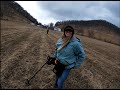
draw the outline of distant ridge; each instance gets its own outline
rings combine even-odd
[[[101,40],[107,42],[115,44],[120,45],[120,28],[109,22],[104,20],[89,20],[85,21],[81,20],[80,21],[76,20],[70,20],[66,21],[60,21],[56,22],[55,26],[56,26],[62,29],[65,27],[63,26],[69,25],[73,26],[75,30],[76,34],[78,34],[92,38]]]

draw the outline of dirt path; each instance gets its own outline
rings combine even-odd
[[[53,55],[55,44],[55,43],[62,33],[61,32],[51,31],[47,35],[47,30],[38,27],[25,24],[20,24],[18,25],[17,23],[9,22],[2,21],[1,34],[1,85],[2,89],[52,89],[54,85],[55,75],[52,71],[53,67],[53,65],[45,65],[39,73],[32,79],[30,87],[25,85],[25,80],[31,78],[40,68],[46,61],[48,55]],[[119,56],[120,50],[120,46],[119,46],[112,44],[89,38],[81,36],[77,36],[77,37],[81,38],[83,45],[85,49],[86,55],[87,56],[85,61],[84,64],[82,64],[80,69],[75,69],[71,71],[70,75],[66,81],[65,84],[65,88],[68,89],[109,89],[107,88],[111,89],[116,88],[116,89],[120,88],[120,58],[120,54]]]

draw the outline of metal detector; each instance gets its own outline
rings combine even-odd
[[[47,64],[48,61],[46,61],[40,69],[29,79],[26,79],[25,84],[29,86],[30,84],[30,82],[35,76],[44,66],[46,64]],[[50,56],[49,57],[48,55],[47,60],[49,60]]]

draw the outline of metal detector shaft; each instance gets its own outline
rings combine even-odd
[[[32,78],[34,78],[37,73],[43,68],[46,63],[47,65],[47,61],[35,74],[28,80],[28,84]]]

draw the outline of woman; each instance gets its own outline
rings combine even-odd
[[[55,53],[54,51],[54,56],[56,59],[56,60],[61,64],[57,66],[57,65],[56,63],[55,68],[58,73],[57,72],[56,77],[55,88],[62,89],[65,81],[67,78],[71,69],[74,68],[79,68],[81,64],[82,64],[85,59],[85,53],[81,43],[79,39],[77,39],[74,35],[74,29],[70,26],[66,26],[64,29],[64,33],[62,37],[59,39],[58,40],[56,44]]]

